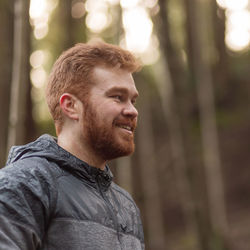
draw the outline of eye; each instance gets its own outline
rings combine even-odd
[[[120,95],[114,95],[110,97],[117,100],[119,101],[122,101],[122,96]]]
[[[132,100],[131,101],[132,105],[135,106],[136,106],[136,100],[134,99]]]

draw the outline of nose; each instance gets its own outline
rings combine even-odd
[[[132,103],[128,103],[130,104],[127,104],[125,108],[123,110],[123,115],[133,117],[131,118],[136,118],[138,116],[138,112],[134,105]]]

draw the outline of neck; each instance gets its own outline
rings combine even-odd
[[[60,131],[62,132],[58,135],[58,142],[57,140],[58,145],[73,155],[92,166],[100,169],[103,170],[105,169],[106,161],[102,159],[95,154],[91,149],[82,138],[81,136],[77,136],[77,133],[73,133],[71,129],[68,133],[64,130]]]

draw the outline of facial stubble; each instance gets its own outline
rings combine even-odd
[[[104,160],[111,160],[120,157],[129,155],[133,153],[135,148],[134,141],[134,135],[118,134],[117,133],[116,129],[121,129],[117,126],[120,124],[129,122],[125,119],[131,119],[129,118],[124,118],[119,115],[113,120],[112,124],[104,121],[100,121],[97,112],[92,106],[89,102],[85,107],[84,122],[84,128],[85,138],[88,142],[93,151],[100,157]],[[136,126],[136,121],[129,121],[133,125],[134,130]]]

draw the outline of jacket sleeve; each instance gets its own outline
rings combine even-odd
[[[37,248],[41,243],[39,238],[32,229],[28,228],[28,227],[10,219],[2,215],[0,217],[0,247],[1,249],[10,250],[28,249],[32,250]]]
[[[25,160],[17,164],[13,164],[0,170],[0,249],[11,250],[30,250],[37,249],[41,246],[43,237],[50,217],[51,192],[46,171],[31,167],[30,166],[32,162]]]

